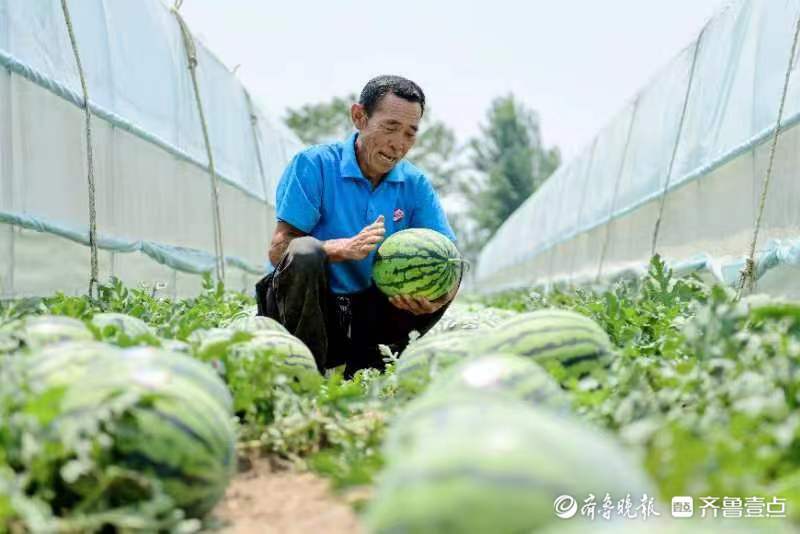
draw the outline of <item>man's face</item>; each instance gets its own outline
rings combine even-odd
[[[423,110],[418,102],[410,102],[389,92],[381,98],[372,114],[368,118],[361,104],[354,104],[351,109],[353,123],[359,131],[358,142],[359,161],[368,178],[377,178],[386,174],[402,159],[414,145]]]

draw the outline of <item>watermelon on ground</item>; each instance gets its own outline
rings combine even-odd
[[[206,361],[210,361],[214,359],[221,359],[226,353],[231,345],[251,339],[253,335],[244,331],[225,328],[212,328],[208,329],[195,330],[187,339],[192,346],[196,355],[201,359]]]
[[[605,364],[612,352],[612,345],[607,333],[590,318],[572,311],[553,309],[543,309],[537,311],[519,314],[498,324],[489,335],[483,336],[472,345],[474,354],[484,354],[490,352],[504,352],[526,357],[548,367],[555,364],[571,372],[579,374]]]
[[[119,359],[122,355],[118,348],[108,344],[96,341],[70,341],[44,347],[31,355],[25,362],[29,381],[35,387],[50,387],[68,385],[81,380],[90,371],[92,367],[107,359]]]
[[[229,414],[233,414],[233,401],[229,390],[222,379],[211,365],[186,355],[152,347],[134,347],[120,352],[121,360],[134,367],[157,366],[166,368],[189,380],[216,400],[223,409]]]
[[[559,385],[542,367],[526,358],[511,354],[497,353],[473,357],[448,370],[431,383],[429,390],[431,394],[449,396],[461,392],[475,392],[505,396],[525,401],[535,407],[544,407],[559,412],[566,412],[569,408],[569,400]]]
[[[388,237],[379,247],[373,267],[373,278],[378,288],[388,296],[401,295],[426,298],[430,300],[434,300],[450,292],[460,280],[463,265],[463,261],[457,248],[446,236],[433,230],[414,228],[400,231]]]
[[[254,335],[262,331],[275,331],[288,333],[285,327],[280,323],[271,318],[263,316],[244,316],[236,318],[229,323],[227,328],[231,330],[248,332]]]
[[[458,330],[488,329],[496,326],[505,320],[516,315],[516,313],[512,311],[475,304],[471,304],[465,305],[455,301],[446,311],[438,322],[428,331],[426,335],[430,335]]]
[[[449,367],[466,359],[473,355],[471,348],[473,341],[483,331],[473,330],[467,331],[454,331],[441,334],[424,336],[409,344],[399,357],[395,369],[395,373],[399,387],[409,392],[420,392],[427,386],[431,379]]]
[[[389,430],[386,453],[387,463],[367,512],[366,521],[369,531],[377,533],[402,532],[426,533],[457,532],[464,534],[492,532],[532,532],[558,519],[553,512],[555,498],[565,494],[586,498],[589,493],[602,496],[608,493],[621,499],[628,493],[638,499],[645,495],[655,495],[646,475],[637,468],[638,462],[605,433],[572,420],[510,399],[477,394],[466,394],[451,398],[427,395],[409,405],[405,414]]]
[[[90,321],[90,325],[96,329],[100,335],[101,339],[122,346],[128,346],[142,344],[153,344],[158,342],[155,333],[143,320],[126,314],[109,312],[95,314]]]
[[[77,435],[99,436],[94,425],[99,416],[106,418],[105,431],[110,439],[106,454],[101,457],[110,464],[158,478],[168,496],[191,517],[201,517],[211,510],[222,496],[235,467],[235,433],[232,420],[219,403],[192,379],[153,360],[144,361],[135,359],[127,363],[116,361],[100,366],[81,380],[72,384],[67,388],[61,404],[62,411],[52,424],[52,429],[66,441]],[[90,482],[79,479],[73,483],[63,481],[67,488],[77,492],[88,492],[93,489],[85,485]],[[120,494],[114,497],[124,503],[131,491],[126,487],[118,487]]]
[[[236,360],[251,359],[268,359],[273,368],[292,379],[302,390],[312,390],[317,387],[321,380],[321,375],[316,364],[315,358],[310,350],[300,339],[287,333],[275,331],[260,331],[251,340],[231,345],[228,360],[228,368],[235,365]]]
[[[93,341],[95,337],[89,328],[81,321],[71,317],[51,315],[43,315],[41,316],[29,316],[22,320],[20,329],[16,334],[29,349],[36,349],[51,344],[67,341]]]

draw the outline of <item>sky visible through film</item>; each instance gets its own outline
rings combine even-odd
[[[694,39],[707,20],[729,2],[725,0],[546,0],[438,1],[407,0],[403,2],[323,1],[267,2],[260,0],[186,0],[181,10],[192,29],[230,68],[239,65],[238,74],[263,107],[273,115],[283,117],[285,109],[358,91],[371,76],[387,73],[405,75],[424,88],[433,115],[453,128],[462,142],[477,133],[493,97],[512,92],[540,115],[545,145],[559,145],[566,160],[575,155],[656,72]]]

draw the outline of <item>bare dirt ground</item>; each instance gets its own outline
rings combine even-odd
[[[216,508],[214,515],[222,524],[221,534],[342,534],[363,533],[355,512],[347,502],[333,494],[328,481],[314,473],[300,472],[277,465],[266,458],[249,460],[249,469],[239,473],[230,484],[223,500]]]

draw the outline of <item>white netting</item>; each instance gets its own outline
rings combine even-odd
[[[742,1],[732,3],[709,22],[696,41],[678,54],[611,122],[574,160],[565,164],[502,226],[480,255],[477,283],[484,291],[561,281],[585,281],[630,270],[642,270],[649,258],[662,195],[668,182],[656,250],[678,267],[689,265],[706,269],[722,280],[733,283],[747,256],[772,139],[800,9],[800,0]],[[761,279],[764,289],[796,294],[800,284],[784,284],[800,256],[800,208],[796,176],[800,145],[800,83],[796,56],[792,67],[773,173],[757,246],[759,273],[781,266]]]
[[[100,278],[113,274],[128,282],[167,283],[167,293],[189,294],[198,288],[198,273],[213,271],[214,243],[211,188],[204,142],[182,36],[175,16],[159,1],[72,0],[68,5],[88,86],[92,117]],[[0,0],[0,298],[39,295],[61,290],[72,293],[87,291],[89,274],[87,162],[79,76],[60,2]],[[274,223],[274,191],[282,170],[301,142],[290,132],[265,116],[255,102],[251,108],[238,78],[198,42],[198,80],[217,172],[221,178],[219,200],[229,285],[246,290],[265,268],[266,250]],[[263,165],[263,177],[257,160],[260,155]]]

